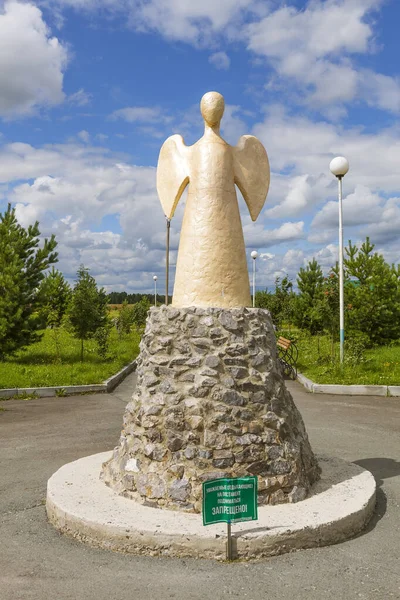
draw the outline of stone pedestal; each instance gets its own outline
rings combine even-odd
[[[284,384],[277,362],[276,341],[268,311],[261,309],[179,308],[165,307],[151,309],[140,349],[137,386],[132,401],[127,405],[121,437],[111,459],[104,464],[101,475],[106,484],[122,495],[149,506],[194,512],[201,512],[202,482],[209,479],[254,475],[259,477],[259,505],[301,501],[306,497],[311,485],[319,478],[320,471],[310,446],[301,416]]]

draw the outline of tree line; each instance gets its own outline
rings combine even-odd
[[[347,338],[358,339],[363,346],[385,345],[391,341],[400,339],[400,265],[389,264],[382,255],[375,251],[375,247],[368,238],[358,247],[350,241],[345,249],[344,266],[344,290],[345,328]],[[297,276],[298,293],[294,291],[293,284],[288,277],[276,280],[274,291],[256,292],[256,306],[269,309],[277,327],[293,325],[313,335],[328,333],[334,343],[339,337],[339,273],[338,264],[332,267],[326,276],[314,257],[306,266],[301,268]]]
[[[52,328],[57,353],[60,328],[64,325],[81,343],[81,356],[83,360],[85,339],[96,338],[100,356],[106,357],[110,332],[114,326],[120,335],[128,334],[134,326],[139,329],[144,326],[148,310],[154,301],[154,294],[129,294],[125,292],[112,292],[108,295],[103,288],[99,288],[87,268],[81,264],[78,270],[75,284],[72,288],[54,265],[58,262],[57,243],[54,234],[39,247],[40,234],[38,222],[25,228],[17,221],[14,209],[9,205],[4,214],[0,213],[0,361],[41,339],[41,329]],[[390,265],[381,254],[375,252],[373,244],[367,239],[358,247],[350,241],[345,250],[344,270],[345,322],[346,336],[364,347],[386,344],[391,341],[400,339],[400,266]],[[316,260],[312,259],[307,266],[300,268],[297,278],[297,292],[288,276],[275,280],[275,289],[256,292],[256,306],[268,309],[277,328],[295,326],[311,335],[330,334],[333,346],[339,335],[339,280],[337,263],[326,276]],[[110,318],[108,304],[123,304],[116,317]],[[164,303],[165,297],[158,294],[157,303]]]
[[[150,304],[154,304],[154,294],[148,293],[132,293],[112,291],[108,294],[107,298],[109,304],[116,305],[121,305],[124,303],[131,304],[135,304],[141,301],[146,298]],[[157,304],[161,304],[165,303],[165,294],[157,294]],[[172,297],[169,295],[169,302],[172,302]]]
[[[78,269],[74,286],[70,286],[61,272],[54,267],[58,260],[57,243],[54,234],[39,247],[40,236],[39,223],[24,228],[17,220],[14,208],[9,204],[7,210],[0,214],[0,361],[41,340],[43,329],[48,328],[52,329],[55,346],[56,356],[61,357],[60,334],[61,327],[68,329],[81,343],[81,361],[84,357],[84,341],[94,338],[97,343],[99,355],[103,358],[107,357],[110,332],[115,326],[120,335],[129,332],[133,326],[143,327],[150,304],[149,299],[143,295],[134,307],[129,307],[126,301],[117,318],[111,319],[108,310],[109,298],[104,289],[98,287],[94,278],[83,264]]]

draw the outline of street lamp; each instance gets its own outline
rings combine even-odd
[[[166,284],[165,301],[165,305],[168,306],[169,298],[169,270],[170,238],[170,234],[171,218],[165,216],[166,220]]]
[[[253,260],[253,309],[255,306],[255,302],[256,284],[256,260],[258,256],[258,252],[256,251],[252,251],[251,254],[251,256]]]
[[[157,305],[157,277],[156,274],[153,278],[154,282],[154,302],[155,308]]]
[[[342,205],[342,180],[349,170],[349,161],[344,157],[339,156],[333,159],[330,164],[330,169],[333,175],[337,176],[338,182],[339,216],[339,289],[340,311],[340,363],[343,364],[344,352],[344,284],[343,261],[343,228]]]

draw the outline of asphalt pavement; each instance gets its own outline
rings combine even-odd
[[[211,560],[173,559],[130,556],[94,549],[61,535],[47,522],[44,506],[47,480],[61,465],[84,456],[112,449],[118,441],[124,408],[134,388],[135,378],[133,373],[113,393],[60,398],[45,398],[27,401],[15,400],[0,403],[0,600],[179,600],[215,600],[233,598],[248,600],[341,600],[366,599],[377,600],[400,599],[400,398],[358,397],[307,394],[298,383],[287,383],[302,414],[315,453],[337,456],[368,468],[375,475],[378,485],[378,501],[376,514],[367,530],[357,538],[335,546],[301,551],[256,562],[219,563]]]

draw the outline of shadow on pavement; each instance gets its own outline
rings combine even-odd
[[[393,477],[400,476],[400,463],[394,459],[384,458],[370,458],[368,459],[362,459],[352,462],[355,464],[371,472],[375,479],[377,484],[376,501],[376,506],[375,511],[367,527],[358,535],[362,536],[373,530],[382,517],[385,515],[387,507],[387,499],[385,494],[381,487],[386,479]],[[232,539],[239,538],[245,534],[269,530],[271,528],[265,527],[260,527],[247,530],[243,530],[232,535]],[[329,487],[341,480],[330,482]],[[319,492],[324,491],[325,488],[320,488]]]
[[[353,462],[361,467],[370,471],[374,475],[376,482],[379,487],[383,485],[385,479],[398,476],[400,475],[400,462],[394,459],[388,458],[368,458],[366,459],[361,459]]]
[[[400,463],[396,459],[386,458],[368,458],[366,459],[361,459],[353,462],[363,468],[366,469],[372,473],[376,481],[377,486],[376,501],[376,507],[375,512],[366,528],[361,535],[367,534],[374,529],[378,522],[382,519],[386,512],[387,506],[387,499],[383,490],[381,489],[385,479],[400,476]]]

